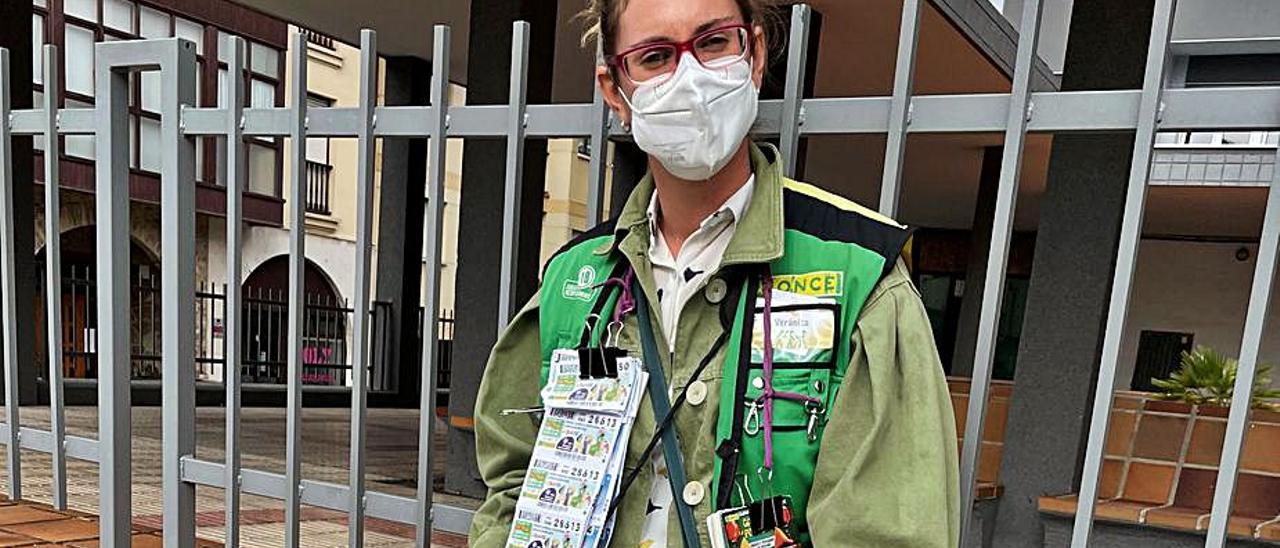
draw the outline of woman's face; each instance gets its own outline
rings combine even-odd
[[[736,0],[629,0],[619,17],[615,30],[614,51],[604,53],[613,54],[648,43],[664,41],[682,42],[690,39],[702,32],[726,25],[745,22]],[[606,101],[625,123],[630,124],[631,118],[630,109],[622,97],[624,92],[629,98],[637,87],[630,79],[604,65],[597,67],[597,80]],[[754,81],[757,87],[761,84],[767,54],[763,30],[758,26],[753,29],[752,66]]]

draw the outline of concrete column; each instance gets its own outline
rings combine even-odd
[[[988,260],[1003,146],[992,146],[984,149],[979,181],[979,185],[971,232],[970,250],[967,262],[964,288],[949,374],[956,376],[968,377],[972,375],[976,342]]]
[[[379,211],[381,227],[378,236],[376,299],[391,303],[388,321],[388,347],[381,358],[387,366],[383,373],[396,391],[386,403],[417,407],[420,372],[418,331],[421,285],[424,211],[428,139],[383,139]],[[389,106],[429,104],[431,63],[414,57],[387,57],[385,64],[385,103]],[[374,380],[380,380],[376,369]]]
[[[481,498],[486,491],[476,468],[472,417],[476,394],[489,353],[496,340],[501,233],[500,215],[503,208],[503,181],[505,170],[505,141],[500,139],[470,139],[465,143],[458,234],[458,266],[455,295],[457,313],[449,408],[448,459],[445,490]],[[556,32],[556,9],[548,9],[543,0],[472,0],[470,11],[470,34],[468,48],[467,102],[471,105],[507,104],[509,92],[511,30],[513,21],[524,20],[531,24],[530,60],[527,97],[530,104],[546,103],[550,100]],[[546,140],[529,139],[525,148],[523,185],[520,195],[520,240],[517,245],[515,308],[521,307],[538,287],[541,223],[547,151]]]
[[[1000,501],[993,545],[1003,547],[1043,546],[1043,525],[1036,506],[1039,495],[1076,492],[1085,447],[1120,228],[1133,141],[1131,132],[1056,135],[1051,150],[1047,190],[1042,209],[1004,446],[1000,479],[1005,491]],[[1062,90],[1129,89],[1140,88],[1154,1],[1077,0],[1073,7]]]
[[[40,276],[35,263],[35,198],[37,187],[34,180],[33,141],[31,137],[14,137],[12,141],[13,172],[14,184],[11,198],[14,206],[14,239],[16,290],[19,319],[17,327],[18,341],[11,341],[18,346],[19,397],[21,404],[35,404],[39,393],[37,379],[40,374],[34,359],[36,345],[44,343],[36,338],[34,310],[42,310],[36,284]],[[11,84],[10,90],[11,109],[32,109],[32,81],[33,37],[31,24],[33,13],[31,2],[16,1],[0,3],[0,47],[9,49]],[[12,342],[0,340],[0,345]]]

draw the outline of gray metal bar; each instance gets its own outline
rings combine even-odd
[[[605,216],[603,200],[607,180],[608,158],[608,140],[612,118],[610,109],[604,100],[603,93],[599,85],[593,82],[593,99],[591,104],[592,130],[588,140],[591,154],[588,167],[588,175],[586,224],[587,228],[594,227],[602,222]],[[602,45],[597,40],[596,65],[603,65]]]
[[[1232,400],[1225,433],[1214,495],[1211,517],[1205,547],[1210,548],[1222,548],[1225,544],[1248,422],[1261,343],[1265,330],[1275,279],[1278,247],[1280,247],[1280,169],[1276,169],[1270,186],[1241,346]]]
[[[422,333],[419,441],[415,545],[420,548],[429,548],[433,517],[430,513],[432,506],[434,453],[432,449],[435,416],[437,375],[439,363],[438,348],[438,307],[440,292],[440,274],[443,244],[443,221],[444,217],[446,132],[448,121],[450,28],[444,25],[435,25],[434,30],[433,54],[434,68],[431,85],[431,104],[436,107],[430,121],[431,139],[428,151],[428,200],[424,233],[424,260],[428,266],[424,272],[425,295]]]
[[[797,159],[801,127],[804,123],[803,93],[806,79],[809,35],[810,31],[811,9],[809,5],[803,3],[792,6],[790,34],[788,44],[788,56],[783,99],[780,144],[784,175],[788,177],[795,176],[798,160]]]
[[[350,494],[348,523],[350,547],[363,546],[365,504],[365,464],[368,375],[370,348],[369,330],[371,294],[371,264],[375,187],[374,172],[376,139],[373,135],[374,114],[377,98],[377,56],[376,33],[365,28],[361,33],[359,111],[361,115],[357,148],[357,258],[353,308],[354,334],[351,376]]]
[[[290,176],[289,217],[290,221],[288,353],[286,452],[285,474],[288,490],[285,500],[285,547],[298,548],[300,544],[301,451],[302,387],[304,320],[303,316],[305,291],[304,278],[306,260],[305,249],[305,155],[307,103],[306,95],[307,85],[306,39],[299,31],[290,35],[291,88],[290,107],[291,120],[287,158]]]
[[[417,499],[368,490],[366,504],[368,517],[406,524],[415,524],[418,505]],[[342,512],[349,511],[349,486],[303,479],[303,503]],[[244,493],[280,500],[285,496],[285,482],[283,475],[252,469],[243,469]],[[183,480],[191,483],[217,488],[224,488],[226,475],[223,464],[192,458],[183,458]],[[471,510],[436,503],[432,508],[435,519],[436,529],[457,534],[467,535],[473,514]]]
[[[97,44],[95,68],[97,125],[96,152],[96,227],[98,327],[97,349],[98,361],[99,452],[105,456],[99,469],[99,526],[102,545],[129,547],[131,524],[131,398],[130,387],[131,369],[129,267],[130,248],[129,217],[129,129],[127,111],[129,89],[127,72],[115,68],[130,66],[126,62],[112,63],[113,53],[129,51],[124,42]]]
[[[912,97],[921,8],[921,0],[903,0],[903,4],[895,68],[894,87],[889,110],[887,138],[883,171],[879,211],[892,218],[897,215],[901,190],[901,179],[908,128],[912,121]]]
[[[247,179],[247,151],[244,141],[242,124],[245,98],[244,87],[245,41],[239,37],[231,37],[226,44],[229,49],[225,115],[222,120],[226,130],[226,261],[226,281],[224,307],[224,318],[225,450],[226,473],[224,485],[225,548],[238,548],[240,543],[240,528],[239,521],[241,490],[240,486],[241,452],[241,377],[243,354],[240,334],[242,327],[242,243],[243,194]]]
[[[65,453],[67,457],[89,462],[99,462],[98,449],[98,440],[71,435],[66,435],[63,442]],[[48,454],[52,454],[55,447],[54,436],[52,432],[29,427],[20,427],[20,448]],[[0,423],[0,444],[8,446],[10,438],[10,431],[7,423]]]
[[[1156,0],[1148,49],[1134,145],[1112,288],[1088,440],[1072,537],[1072,548],[1087,548],[1091,534],[1097,491],[1108,430],[1117,367],[1132,288],[1144,217],[1147,180],[1155,135],[1159,122],[1161,99],[1168,48],[1176,0]]]
[[[45,239],[46,326],[50,419],[50,429],[53,439],[51,455],[52,479],[52,504],[55,509],[66,510],[67,504],[66,451],[63,446],[65,438],[65,421],[62,367],[63,358],[62,343],[60,233],[60,167],[61,149],[58,131],[57,93],[48,93],[43,96],[44,120]],[[43,59],[46,89],[60,89],[57,47],[48,43],[43,49]]]
[[[21,500],[21,455],[18,436],[20,429],[18,391],[18,354],[17,347],[18,305],[16,301],[16,270],[13,191],[17,183],[13,180],[12,165],[13,159],[9,115],[11,108],[9,93],[10,85],[10,63],[8,49],[0,49],[0,285],[0,297],[3,301],[3,361],[5,389],[5,422],[10,425],[7,458],[7,470],[9,481],[9,496],[11,500]]]
[[[92,134],[96,133],[96,110],[92,108],[86,108],[68,109],[64,108],[59,110],[59,133],[63,135]],[[43,109],[11,110],[11,130],[13,135],[40,135],[44,133],[45,126]]]
[[[195,487],[181,480],[180,459],[195,452],[195,370],[193,366],[195,313],[195,185],[195,140],[183,135],[180,128],[182,108],[195,104],[195,43],[179,40],[164,47],[161,77],[161,222],[162,226],[161,313],[164,336],[162,342],[162,485],[164,541],[166,548],[190,548],[195,544]]]
[[[1162,130],[1271,130],[1280,125],[1280,87],[1264,86],[1243,88],[1190,88],[1165,90]],[[1027,126],[1030,132],[1062,132],[1135,130],[1141,90],[1109,90],[1032,93],[1037,115]],[[1004,132],[1010,94],[923,95],[911,98],[911,133],[957,133]],[[804,120],[799,135],[858,134],[886,134],[892,97],[809,98],[802,101]],[[527,105],[526,137],[589,137],[595,129],[596,112],[592,104]],[[505,137],[507,133],[507,107],[503,105],[454,106],[448,135],[452,137]],[[429,106],[377,107],[379,123],[374,133],[377,137],[427,137],[431,110]],[[352,108],[312,109],[309,137],[355,137],[358,115]],[[245,135],[256,136],[287,136],[290,116],[287,109],[247,109]],[[188,135],[225,135],[221,108],[188,109],[185,116]],[[762,100],[752,135],[759,137],[776,137],[781,134],[782,100]],[[93,134],[90,109],[61,109],[61,134]],[[44,129],[39,109],[13,112],[13,134],[20,135],[40,134]]]
[[[515,288],[515,267],[520,230],[521,188],[523,174],[525,135],[525,110],[527,94],[529,34],[530,24],[524,21],[513,22],[509,98],[507,114],[506,168],[504,186],[500,272],[500,284],[498,291],[497,332],[500,336],[506,328],[513,313],[513,304]]]
[[[1009,104],[990,246],[988,256],[968,404],[966,426],[961,454],[961,539],[968,539],[972,521],[974,496],[994,359],[996,338],[1004,295],[1005,276],[1022,164],[1027,125],[1030,117],[1030,96],[1031,76],[1035,71],[1036,49],[1043,0],[1033,0],[1024,3]]]

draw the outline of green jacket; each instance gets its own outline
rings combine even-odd
[[[873,546],[950,547],[958,544],[958,474],[955,427],[947,388],[923,306],[897,255],[905,238],[902,228],[873,212],[811,186],[783,179],[776,160],[753,146],[752,155],[757,187],[724,257],[721,269],[706,288],[707,299],[691,299],[683,311],[672,360],[662,365],[676,394],[693,381],[693,372],[708,358],[715,364],[736,360],[740,348],[720,340],[725,332],[741,330],[724,314],[750,302],[741,289],[725,299],[725,282],[744,269],[792,264],[807,248],[795,244],[796,234],[808,240],[834,232],[857,253],[884,256],[867,277],[852,269],[847,292],[858,294],[848,311],[851,324],[838,332],[849,339],[835,353],[841,363],[826,378],[837,390],[827,389],[825,425],[812,453],[802,483],[811,486],[797,504],[813,546]],[[547,348],[568,343],[549,329],[537,295],[516,318],[493,350],[480,390],[475,415],[479,468],[491,492],[475,516],[471,533],[471,546],[504,546],[538,425],[526,415],[500,416],[503,409],[538,407],[541,372]],[[726,424],[735,428],[731,397],[716,406],[717,394],[732,395],[733,367],[707,366],[699,378],[711,395],[703,405],[684,405],[675,422],[690,479],[714,494],[722,483],[716,450],[723,445]],[[654,188],[648,176],[636,188],[616,223],[605,225],[566,246],[605,257],[619,255],[632,265],[650,302],[657,302],[648,255],[649,227],[645,212]],[[635,423],[627,458],[627,468],[641,467],[641,474],[621,503],[612,546],[637,546],[654,474],[639,453],[656,427],[647,397]],[[559,296],[566,281],[553,260],[542,290]],[[775,404],[775,420],[804,421],[806,414]],[[693,510],[699,522],[716,508],[716,497],[709,494]],[[620,346],[639,355],[634,325],[627,325]],[[822,396],[823,383],[800,382],[786,389]],[[669,547],[680,546],[679,519],[669,517]],[[759,462],[758,445],[742,444],[750,467]],[[780,434],[801,440],[805,431]]]

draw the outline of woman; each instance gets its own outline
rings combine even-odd
[[[743,506],[786,508],[785,533],[810,546],[944,547],[958,544],[958,475],[955,428],[949,395],[925,311],[899,257],[909,235],[905,227],[849,201],[782,176],[777,150],[748,140],[768,55],[768,12],[763,0],[595,0],[585,14],[606,55],[596,77],[606,100],[648,156],[649,174],[639,183],[618,218],[568,243],[547,265],[541,290],[518,316],[493,350],[480,390],[475,416],[479,467],[491,492],[473,520],[472,546],[505,546],[539,426],[533,420],[504,410],[540,407],[539,385],[554,350],[590,346],[596,340],[583,324],[589,316],[607,317],[618,308],[620,286],[633,288],[640,314],[623,314],[617,345],[671,387],[667,391],[649,389],[632,429],[611,545],[658,547],[709,543],[707,517],[718,510]],[[605,283],[605,278],[633,281],[629,286]]]

